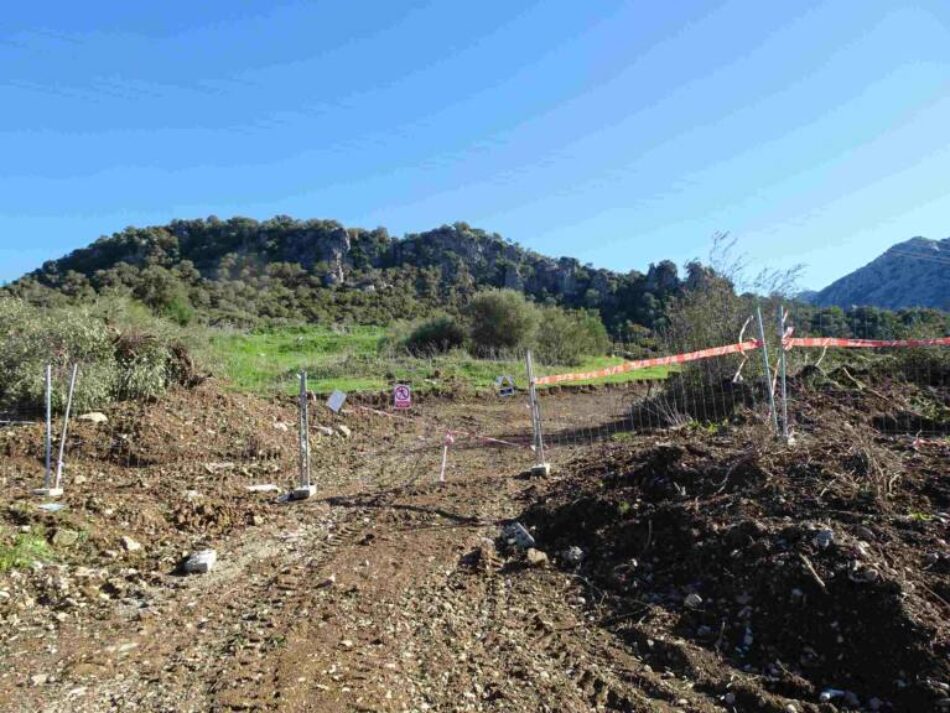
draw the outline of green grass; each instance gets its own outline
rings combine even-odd
[[[0,572],[4,572],[12,568],[28,567],[35,561],[45,562],[52,559],[52,553],[50,547],[44,538],[39,535],[22,533],[17,535],[12,545],[0,545]]]
[[[459,352],[427,358],[413,357],[388,348],[385,329],[378,327],[353,327],[344,332],[318,327],[295,327],[248,333],[218,333],[211,337],[212,358],[222,373],[237,390],[261,393],[281,392],[292,393],[297,387],[297,374],[302,368],[308,372],[308,386],[314,392],[323,394],[338,389],[349,392],[387,391],[396,381],[409,383],[418,391],[449,388],[490,389],[499,375],[510,374],[521,388],[526,386],[525,366],[521,360],[482,360]],[[538,375],[590,371],[622,363],[622,357],[590,357],[580,366],[540,366],[535,369]],[[668,373],[667,367],[656,367],[579,383],[619,383],[647,379],[664,379]]]

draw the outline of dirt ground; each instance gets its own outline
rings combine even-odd
[[[288,502],[277,492],[250,492],[250,484],[274,483],[285,493],[296,474],[296,409],[290,404],[229,394],[212,382],[150,404],[116,407],[102,424],[78,422],[72,433],[63,510],[47,513],[31,490],[42,480],[42,431],[31,426],[0,431],[1,542],[33,534],[50,542],[50,562],[0,572],[0,699],[9,711],[739,711],[950,710],[948,439],[877,433],[868,403],[802,387],[797,442],[786,448],[770,439],[760,414],[740,413],[729,422],[636,434],[620,433],[607,422],[637,394],[623,389],[566,391],[545,398],[554,472],[548,479],[531,478],[530,424],[523,399],[426,399],[407,415],[382,415],[373,403],[351,404],[341,417],[313,404],[313,472],[319,494],[308,501]],[[208,574],[184,575],[180,567],[184,555],[202,546],[216,549],[219,564]],[[512,521],[524,523],[536,540],[534,551],[523,550],[504,533]],[[444,484],[437,483],[445,432],[453,431]],[[835,429],[817,417],[835,412]]]

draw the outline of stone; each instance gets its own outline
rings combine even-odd
[[[71,547],[77,543],[80,535],[77,531],[61,528],[56,530],[52,538],[52,545],[59,547]]]
[[[90,412],[77,416],[78,421],[84,421],[98,424],[102,424],[108,422],[108,419],[106,415],[100,412]]]
[[[816,532],[812,542],[819,549],[826,549],[835,542],[835,534],[833,530],[827,529],[821,529]]]
[[[207,573],[211,571],[216,564],[217,554],[215,550],[211,549],[207,549],[194,552],[184,561],[183,568],[186,573]]]
[[[520,522],[511,522],[503,528],[503,535],[506,540],[511,542],[522,549],[527,549],[535,546],[536,543],[534,538]]]
[[[32,676],[31,675],[30,680],[33,686],[41,686],[46,684],[49,680],[48,674],[36,674]]]
[[[142,545],[138,542],[132,538],[128,536],[122,536],[120,540],[123,547],[127,552],[134,552],[142,550]]]
[[[352,435],[352,430],[347,426],[343,424],[338,424],[337,427],[338,432],[345,438],[349,439]]]
[[[685,597],[683,602],[686,607],[694,610],[699,608],[703,605],[703,600],[701,596],[695,593],[690,593]]]
[[[543,567],[547,565],[549,560],[547,554],[540,550],[533,548],[528,548],[526,554],[526,558],[529,564],[534,567]]]
[[[317,426],[316,429],[317,433],[324,436],[333,436],[334,432],[332,428],[325,426]]]
[[[577,546],[571,546],[563,551],[561,555],[562,559],[568,564],[576,566],[581,563],[585,556],[584,550]]]

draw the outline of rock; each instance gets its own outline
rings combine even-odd
[[[826,549],[835,542],[835,535],[833,530],[827,529],[820,529],[815,534],[812,541],[815,546],[819,549]]]
[[[99,424],[105,423],[109,420],[106,415],[100,412],[89,412],[78,416],[77,419],[80,421],[84,421]]]
[[[333,436],[334,432],[332,428],[325,426],[316,426],[316,430],[320,435],[327,436]]]
[[[352,641],[348,639],[345,639],[341,641],[341,647],[345,648],[346,649],[352,649],[354,645]]]
[[[343,424],[338,424],[337,427],[338,432],[345,438],[349,439],[352,435],[352,430],[347,426]]]
[[[505,526],[503,530],[503,535],[506,540],[522,549],[526,549],[534,547],[536,543],[534,538],[520,522],[512,522]]]
[[[698,609],[703,605],[703,600],[701,596],[695,593],[691,593],[685,597],[683,603],[687,608],[692,609]]]
[[[206,573],[211,571],[216,564],[217,556],[216,551],[212,549],[207,549],[194,552],[184,561],[183,568],[186,573]]]
[[[565,563],[575,566],[580,564],[584,558],[585,554],[581,548],[577,546],[572,546],[562,551],[561,556]]]
[[[274,429],[280,431],[285,432],[289,431],[289,427],[287,423],[280,421],[274,423]]]
[[[547,565],[549,560],[547,554],[534,548],[528,548],[526,554],[526,558],[529,564],[534,567],[543,567]]]
[[[723,697],[723,702],[727,705],[731,705],[735,704],[736,700],[735,694],[731,692],[727,692]]]
[[[132,538],[128,536],[122,536],[120,540],[123,547],[127,552],[134,552],[142,550],[142,545],[138,542]]]
[[[246,491],[253,493],[258,493],[279,492],[280,488],[275,484],[269,483],[263,484],[254,484],[246,486]]]
[[[842,690],[830,688],[821,692],[819,699],[822,702],[829,702],[837,698],[844,696],[845,692]]]
[[[36,674],[32,676],[31,675],[30,680],[33,686],[40,686],[45,685],[48,681],[50,677],[46,674]]]
[[[52,545],[59,547],[71,547],[77,543],[80,535],[76,531],[63,528],[59,528],[55,532],[52,538]]]
[[[335,574],[331,574],[330,576],[321,582],[318,586],[318,588],[327,588],[333,586],[336,582],[336,578]]]

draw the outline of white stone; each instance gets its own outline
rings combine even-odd
[[[132,538],[128,536],[121,536],[121,543],[124,549],[129,552],[134,552],[142,550],[142,545],[138,542]]]
[[[211,571],[216,564],[217,554],[215,550],[211,549],[205,549],[193,553],[184,563],[184,570],[189,573],[206,573]]]
[[[100,412],[89,412],[76,417],[81,421],[85,421],[97,424],[107,423],[108,419],[106,415]]]

